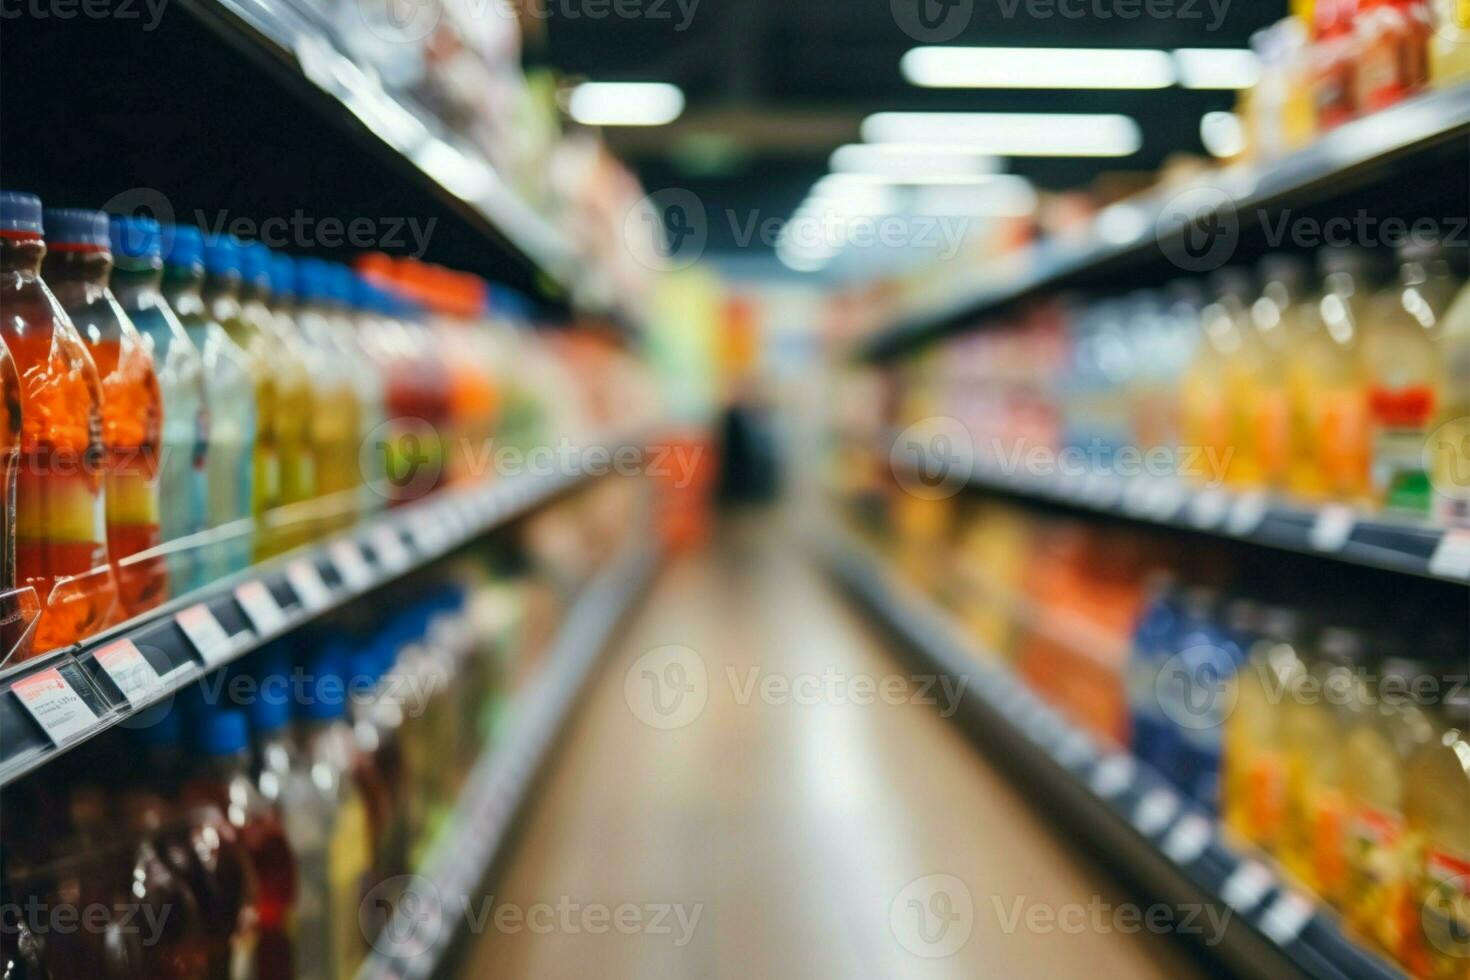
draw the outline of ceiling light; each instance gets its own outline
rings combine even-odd
[[[1000,217],[1023,216],[1034,213],[1037,206],[1037,195],[1031,182],[1022,177],[1011,175],[999,175],[986,182],[969,185],[954,184],[922,186],[916,190],[911,212],[918,215],[937,216],[991,216]]]
[[[1249,89],[1259,81],[1260,65],[1257,57],[1252,51],[1244,49],[1192,49],[1176,49],[1174,56],[1181,86],[1192,89]]]
[[[959,47],[919,47],[904,54],[900,66],[904,77],[914,85],[933,88],[1067,89],[1159,89],[1175,83],[1175,65],[1164,51],[1147,49]]]
[[[579,123],[598,126],[660,126],[672,122],[681,115],[685,104],[684,95],[678,87],[667,83],[640,82],[632,83],[586,82],[572,90],[569,105],[570,116]]]
[[[1132,118],[1118,114],[885,112],[869,116],[862,124],[863,139],[870,143],[903,142],[969,146],[981,152],[1002,156],[1126,156],[1137,151],[1142,143],[1140,128]]]
[[[888,177],[900,177],[917,174],[940,176],[957,176],[991,174],[1002,170],[1002,162],[997,158],[980,154],[971,148],[906,144],[847,144],[834,151],[828,164],[834,173],[869,174]]]

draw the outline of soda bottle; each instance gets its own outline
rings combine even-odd
[[[42,269],[46,279],[87,346],[98,369],[103,393],[103,431],[106,514],[109,553],[115,572],[121,613],[132,617],[161,603],[168,595],[167,565],[162,551],[158,484],[164,407],[151,352],[107,285],[112,266],[108,220],[103,212],[84,209],[46,209],[44,222],[51,229],[49,250]]]
[[[213,580],[249,566],[254,545],[253,502],[253,456],[256,431],[256,403],[248,359],[212,315],[201,294],[205,275],[203,236],[196,228],[169,225],[162,230],[168,250],[164,258],[163,293],[203,359],[209,427],[206,467],[207,515],[211,535],[202,555],[206,580]]]
[[[1178,619],[1177,600],[1173,593],[1174,581],[1172,574],[1160,571],[1154,574],[1145,586],[1148,597],[1132,638],[1127,670],[1126,688],[1130,723],[1130,742],[1133,754],[1162,772],[1168,772],[1173,766],[1169,723],[1162,711],[1158,691],[1159,668],[1170,654]]]
[[[1196,589],[1187,594],[1180,630],[1161,678],[1165,694],[1164,705],[1177,745],[1172,774],[1177,785],[1197,802],[1214,812],[1220,807],[1222,757],[1224,749],[1223,730],[1229,706],[1228,698],[1244,656],[1242,650],[1255,629],[1256,609],[1246,600],[1233,600],[1225,610],[1226,622],[1220,623],[1216,599],[1210,590]]]
[[[206,275],[202,296],[210,315],[244,355],[254,394],[256,427],[252,459],[253,475],[251,513],[255,526],[252,558],[256,561],[274,554],[278,549],[269,529],[268,515],[279,506],[281,491],[281,458],[278,427],[278,386],[276,360],[284,355],[272,337],[265,332],[258,321],[246,317],[242,301],[241,247],[233,237],[218,235],[206,238],[204,252]]]
[[[1425,517],[1429,512],[1432,494],[1424,458],[1432,420],[1437,416],[1441,367],[1439,340],[1440,321],[1458,287],[1437,243],[1410,243],[1399,250],[1399,285],[1386,287],[1373,298],[1362,352],[1369,379],[1369,400],[1372,424],[1372,485],[1376,500],[1387,508]]]
[[[0,556],[0,596],[14,589],[16,584],[15,529],[15,496],[16,478],[21,442],[20,382],[14,362],[4,341],[0,339],[0,509]],[[10,651],[8,645],[0,648],[0,662]]]
[[[172,594],[184,594],[206,583],[197,537],[208,528],[206,473],[209,431],[204,359],[162,294],[163,254],[162,226],[148,218],[113,218],[110,226],[114,266],[110,283],[118,302],[140,334],[153,359],[163,404],[162,447],[159,464],[159,505],[161,537],[165,547]]]
[[[184,785],[183,798],[187,806],[217,806],[236,830],[256,882],[255,904],[256,942],[253,953],[253,980],[290,980],[294,975],[290,929],[296,889],[296,873],[294,858],[277,810],[260,794],[253,779],[247,718],[241,710],[215,708],[204,711],[197,721],[194,745],[196,760],[192,778]]]
[[[370,443],[387,433],[385,376],[370,355],[359,322],[356,306],[356,277],[346,265],[330,262],[327,267],[333,301],[328,306],[328,320],[341,355],[352,372],[359,410],[355,463],[361,510],[365,512],[383,508],[387,503],[380,477],[386,475],[386,458],[373,452]]]
[[[103,479],[102,388],[95,364],[83,341],[40,276],[45,250],[40,199],[28,194],[0,191],[0,337],[8,348],[20,381],[21,434],[14,503],[16,586],[34,588],[41,610],[30,653],[38,654],[82,640],[111,621],[117,602],[116,584],[108,557]]]
[[[335,301],[330,265],[316,258],[295,259],[296,289],[298,301],[295,319],[300,332],[311,347],[322,372],[314,403],[310,440],[317,454],[315,470],[319,497],[317,510],[324,531],[345,528],[354,522],[361,503],[359,497],[362,480],[359,462],[359,446],[362,412],[352,361],[343,356],[331,308]]]

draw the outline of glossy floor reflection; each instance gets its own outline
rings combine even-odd
[[[609,656],[529,814],[525,833],[499,884],[492,914],[462,968],[472,978],[653,977],[1189,977],[1198,969],[1171,939],[1138,930],[1122,889],[1072,852],[940,714],[953,693],[911,682],[911,670],[802,553],[790,530],[765,521],[728,529],[705,550],[673,559]]]

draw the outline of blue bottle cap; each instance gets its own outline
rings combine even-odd
[[[350,308],[354,306],[356,300],[355,293],[355,285],[357,277],[349,267],[340,263],[330,263],[332,288],[335,301],[341,305]]]
[[[44,212],[44,224],[49,230],[48,239],[54,248],[58,246],[70,246],[87,250],[108,250],[110,246],[107,215],[102,211],[78,208],[46,208]]]
[[[308,721],[331,721],[343,717],[346,711],[347,697],[341,656],[336,650],[330,649],[313,658],[307,665],[303,699],[297,706],[298,716]]]
[[[223,756],[234,755],[247,750],[249,746],[249,729],[245,713],[237,709],[217,709],[205,713],[198,719],[196,736],[197,752],[207,756]]]
[[[268,665],[256,672],[257,686],[254,698],[249,703],[247,709],[252,728],[258,733],[276,732],[290,722],[293,699],[292,679],[289,666],[278,657],[271,657]]]
[[[44,231],[41,200],[36,195],[15,191],[0,191],[0,232],[21,232],[42,235]]]
[[[242,277],[254,286],[272,289],[273,254],[269,247],[260,242],[241,242],[239,246],[239,263]]]
[[[205,236],[203,254],[206,271],[215,276],[234,276],[240,274],[240,249],[238,241],[231,236],[225,235]]]
[[[322,260],[308,257],[295,260],[295,279],[297,292],[299,297],[310,302],[330,301],[332,297],[330,265]]]
[[[383,292],[359,274],[351,273],[352,305],[358,310],[364,312],[380,313],[384,312]]]
[[[161,225],[152,218],[112,216],[109,227],[111,245],[115,259],[122,261],[133,259],[146,263],[161,258],[163,251],[163,234]]]
[[[192,226],[169,226],[163,227],[163,239],[169,246],[165,251],[165,266],[180,268],[196,268],[202,265],[204,254],[204,241],[202,233]]]
[[[296,263],[290,256],[279,252],[272,252],[271,279],[271,289],[273,294],[278,297],[289,297],[294,298],[297,294]]]

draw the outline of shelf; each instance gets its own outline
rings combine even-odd
[[[1183,483],[1147,476],[1127,478],[1096,475],[1043,478],[986,470],[976,463],[964,484],[969,488],[1018,496],[1138,522],[1231,538],[1243,542],[1453,583],[1470,582],[1470,529],[1448,529],[1406,518],[1400,520],[1364,514],[1346,505],[1330,504],[1315,506],[1276,499],[1263,492],[1195,488]]]
[[[8,784],[250,652],[423,567],[595,477],[572,472],[546,476],[508,477],[478,489],[441,491],[420,502],[380,514],[352,531],[246,570],[73,647],[24,662],[0,674],[0,787]],[[611,453],[640,443],[616,440],[605,444]]]
[[[1104,210],[1081,242],[1043,244],[997,262],[974,286],[934,307],[913,314],[857,343],[857,356],[879,360],[912,348],[946,333],[970,327],[987,312],[1046,289],[1063,286],[1089,273],[1100,274],[1149,259],[1163,264],[1183,238],[1186,220],[1196,220],[1202,215],[1224,216],[1238,231],[1283,205],[1303,203],[1374,171],[1470,134],[1470,84],[1441,91],[1430,92],[1328,132],[1308,147],[1279,159],[1214,171],[1187,182],[1162,188]]]
[[[829,529],[815,539],[816,549],[839,579],[910,645],[926,667],[952,677],[963,696],[955,720],[976,733],[1025,780],[1027,787],[1054,796],[1059,814],[1154,900],[1210,904],[1229,914],[1224,939],[1209,952],[1243,975],[1351,980],[1391,980],[1403,974],[1344,935],[1335,913],[1279,876],[1267,860],[1232,844],[1211,816],[1187,800],[1161,776],[1129,754],[1098,743],[1041,700],[997,658],[980,654],[944,609],[892,575],[881,558],[846,532]]]
[[[411,877],[407,896],[374,945],[374,953],[359,971],[357,980],[423,980],[442,968],[463,921],[462,911],[477,899],[485,879],[504,854],[510,832],[535,780],[611,635],[653,575],[659,555],[645,534],[635,534],[636,542],[595,578],[575,603],[545,658],[545,665],[517,700],[509,727],[476,765],[446,828],[435,841],[417,874]]]

